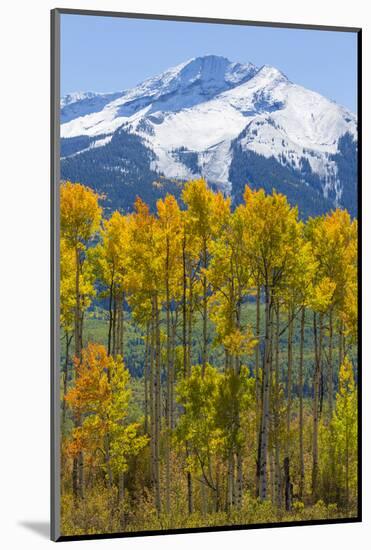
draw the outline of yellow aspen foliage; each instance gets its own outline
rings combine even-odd
[[[244,331],[236,329],[225,336],[222,341],[224,346],[231,354],[235,356],[250,355],[254,349],[258,342],[253,333],[252,329],[250,327]]]
[[[98,203],[99,195],[87,187],[78,183],[73,183],[68,181],[60,185],[60,224],[61,234],[72,247],[85,247],[86,243],[98,230],[102,214],[102,210]]]
[[[69,245],[67,240],[62,237],[60,241],[60,320],[62,328],[67,332],[72,330],[76,305],[76,296],[75,292],[76,278],[76,255],[74,249]],[[84,267],[79,269],[79,282],[80,304],[82,311],[87,311],[95,294],[94,279],[95,274],[89,258],[84,260]]]
[[[69,246],[63,237],[60,241],[60,322],[62,327],[67,331],[72,330],[73,328],[73,324],[75,304],[75,297],[74,293],[75,287],[75,259],[76,259],[74,250]]]
[[[260,276],[263,284],[277,287],[285,274],[291,272],[296,263],[298,241],[301,235],[301,226],[298,222],[298,211],[296,207],[291,207],[284,195],[275,192],[271,195],[266,195],[263,190],[255,191],[246,186],[244,195],[245,203],[240,208],[245,221],[245,229],[244,234],[246,250],[248,251],[248,257],[256,276]]]

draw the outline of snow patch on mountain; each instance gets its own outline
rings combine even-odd
[[[67,94],[61,98],[61,109],[62,109],[68,105],[82,101],[87,99],[91,99],[103,95],[96,92],[89,91],[83,92],[85,91],[77,91]]]
[[[250,78],[258,69],[252,64],[231,63],[227,58],[210,55],[199,58],[195,58],[170,69],[159,75],[148,79],[134,88],[117,94],[115,98],[107,103],[100,111],[88,112],[64,122],[62,117],[61,137],[72,137],[80,135],[94,136],[103,133],[112,133],[126,122],[132,122],[132,118],[139,112],[143,115],[155,112],[176,112],[193,106],[206,101],[223,91],[229,89],[233,86]],[[72,95],[62,99],[63,106],[79,104],[87,100],[107,99],[106,95],[91,96],[89,91],[87,97],[82,96],[75,101]],[[78,92],[75,97],[80,97]]]

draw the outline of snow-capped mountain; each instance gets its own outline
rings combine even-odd
[[[205,177],[210,184],[232,194],[235,204],[240,201],[245,183],[270,190],[274,188],[285,193],[291,202],[299,205],[302,215],[316,214],[338,205],[347,207],[352,213],[356,214],[356,152],[357,120],[353,113],[317,93],[290,82],[286,76],[274,67],[266,66],[258,68],[251,64],[234,63],[223,57],[211,55],[192,59],[143,82],[133,89],[115,93],[99,94],[91,92],[70,94],[61,101],[61,121],[62,177],[79,180],[105,192],[112,207],[129,208],[128,202],[139,193],[151,202],[173,186],[180,190],[182,181],[199,176]]]

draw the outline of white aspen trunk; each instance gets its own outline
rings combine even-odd
[[[280,509],[282,505],[281,475],[280,454],[279,418],[279,367],[280,360],[279,347],[280,319],[279,302],[276,305],[276,320],[275,343],[275,415],[274,419],[275,435],[275,504]]]
[[[276,498],[275,493],[275,468],[274,453],[273,446],[270,446],[269,451],[269,474],[270,496],[270,500],[274,506]],[[273,422],[271,419],[271,426],[272,428],[271,433],[273,433]]]
[[[344,360],[344,349],[343,330],[343,323],[341,320],[340,324],[338,337],[339,343],[339,369],[342,364]]]
[[[237,453],[237,506],[239,510],[241,510],[243,501],[243,466],[242,451],[240,448]]]
[[[150,438],[151,460],[151,479],[153,488],[155,491],[156,483],[155,452],[156,422],[155,395],[155,325],[154,306],[152,301],[151,335],[150,360],[150,390],[149,394],[150,404]]]
[[[328,367],[328,389],[329,411],[329,417],[331,422],[333,414],[333,311],[331,307],[329,315],[329,344]]]
[[[113,274],[112,274],[110,286],[109,297],[109,318],[108,337],[108,341],[107,345],[108,351],[108,355],[111,355],[112,349],[112,339],[113,317]]]
[[[115,289],[113,297],[113,315],[112,336],[112,353],[113,357],[116,357],[117,353],[117,302],[116,289]]]
[[[80,324],[81,324],[81,307],[80,284],[80,256],[78,248],[76,246],[75,256],[76,266],[75,289],[75,295],[76,303],[75,307],[74,326],[75,351],[75,355],[79,361],[81,358],[81,347],[82,349],[81,340],[81,334],[82,332]]]
[[[293,357],[292,350],[293,328],[293,311],[290,305],[288,312],[288,362],[287,385],[287,407],[286,430],[286,445],[285,454],[287,458],[290,458],[290,439],[291,417],[292,386],[292,367]]]
[[[284,476],[285,498],[285,507],[286,511],[290,512],[292,509],[292,499],[293,487],[290,478],[290,461],[289,457],[285,457],[284,462]]]
[[[255,387],[256,417],[256,438],[257,436],[256,445],[257,451],[255,485],[255,493],[257,498],[259,495],[259,489],[260,445],[260,421],[261,423],[260,414],[261,398],[260,375],[260,285],[259,281],[257,285],[256,308],[256,332],[257,344],[255,350]]]
[[[304,345],[305,312],[305,308],[303,307],[301,316],[300,339],[300,347],[299,370],[299,454],[300,472],[299,491],[299,495],[301,499],[303,498],[304,490],[305,473],[304,464],[304,450],[303,433],[304,429],[303,414],[303,367]]]
[[[69,335],[69,334],[66,330],[65,333],[66,342],[65,351],[65,359],[63,371],[63,390],[62,413],[62,425],[64,428],[66,417],[67,407],[65,397],[67,393],[68,383],[68,368],[70,359],[69,356],[70,345],[73,335]]]
[[[189,376],[191,371],[192,361],[192,349],[193,327],[193,287],[192,272],[192,268],[189,277],[189,300],[188,323],[188,335],[187,358],[187,375]]]
[[[170,451],[170,440],[171,418],[172,417],[171,410],[172,405],[171,400],[171,386],[172,382],[171,361],[170,355],[171,353],[170,304],[169,275],[169,237],[166,238],[166,260],[165,277],[166,299],[166,329],[167,333],[166,346],[166,429],[165,454],[166,470],[165,493],[166,514],[170,514]]]
[[[230,452],[228,459],[228,476],[227,480],[228,484],[228,511],[229,511],[233,508],[234,504],[234,457],[232,452]]]
[[[205,273],[202,280],[203,288],[203,303],[202,307],[203,315],[203,338],[202,361],[202,375],[204,375],[208,358],[208,331],[207,308],[207,278]],[[204,241],[203,248],[203,266],[205,270],[207,267],[207,245]]]
[[[314,386],[314,395],[313,418],[313,438],[312,461],[312,497],[314,501],[316,500],[318,491],[318,438],[319,418],[320,382],[322,358],[322,314],[320,314],[320,318],[319,339],[317,332],[317,324],[316,313],[314,313],[314,328],[315,350],[316,363],[315,367]]]
[[[149,413],[149,396],[148,398],[149,391],[149,387],[148,389],[149,384],[150,372],[149,349],[149,325],[148,321],[146,327],[145,350],[145,354],[144,377],[144,383],[145,403],[145,407],[144,430],[147,435],[149,432],[149,425],[148,421]]]
[[[346,486],[346,511],[350,510],[349,509],[349,456],[349,434],[350,428],[348,420],[346,418],[346,429],[345,454]]]
[[[81,269],[80,256],[77,246],[75,251],[76,257],[76,271],[75,286],[76,300],[74,326],[75,350],[75,356],[79,362],[81,361],[82,343],[82,320],[81,307],[80,284],[80,273]],[[84,460],[82,451],[80,451],[78,455],[73,460],[72,484],[74,496],[82,498],[84,497]],[[81,419],[79,415],[74,418],[75,427],[79,427],[81,424]]]
[[[271,299],[269,286],[265,285],[265,346],[264,353],[263,376],[263,386],[262,409],[260,428],[260,446],[259,469],[259,497],[263,500],[267,500],[267,472],[268,450],[269,425],[270,415],[270,386],[271,334]]]
[[[177,322],[175,318],[172,324],[171,331],[171,344],[170,367],[170,428],[172,431],[175,427],[174,412],[174,393],[175,375],[176,377],[175,368],[175,349],[176,327]]]
[[[183,317],[182,321],[183,337],[182,346],[183,344],[183,370],[185,377],[188,371],[187,364],[187,284],[186,261],[186,238],[184,234],[182,245],[182,257],[183,279],[183,296],[182,311]]]
[[[155,320],[155,395],[155,473],[156,484],[155,489],[155,496],[156,508],[159,515],[161,512],[161,500],[160,477],[160,445],[161,423],[161,377],[160,379],[161,371],[161,358],[160,335],[160,326],[158,302],[157,294],[156,293],[154,298]]]

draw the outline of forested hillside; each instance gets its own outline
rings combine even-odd
[[[283,194],[245,187],[241,203],[232,210],[230,199],[210,189],[204,179],[190,180],[176,193],[159,198],[154,212],[140,197],[136,199],[133,210],[127,214],[101,208],[105,198],[80,183],[63,182],[60,187],[60,280],[62,465],[61,494],[62,535],[73,535],[352,517],[357,515],[357,221],[341,208],[304,222]]]

